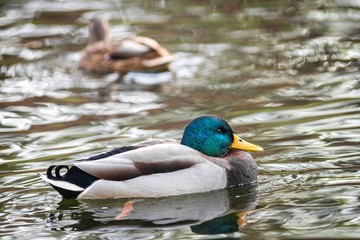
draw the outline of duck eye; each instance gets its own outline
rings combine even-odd
[[[216,132],[221,133],[221,134],[225,132],[225,130],[224,129],[220,127],[220,128],[217,129]]]

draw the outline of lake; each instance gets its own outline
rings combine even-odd
[[[0,8],[0,239],[277,239],[358,239],[360,235],[360,35],[360,1],[353,0],[335,1],[231,0],[227,1],[207,0],[144,0],[100,1],[2,0]],[[227,120],[238,135],[263,147],[266,151],[253,154],[260,171],[257,185],[189,195],[156,199],[133,199],[134,210],[124,219],[116,219],[128,199],[90,200],[65,200],[37,176],[53,164],[68,164],[77,159],[141,141],[168,138],[180,139],[187,123],[196,117],[208,114],[217,115]],[[110,21],[113,38],[134,34],[154,38],[176,56],[168,72],[155,73],[133,72],[126,74],[90,74],[79,69],[78,62],[87,40],[87,23],[95,15],[101,15]]]

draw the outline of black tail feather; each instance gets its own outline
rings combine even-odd
[[[48,168],[48,169],[46,174],[48,179],[52,180],[68,182],[83,188],[85,189],[98,180],[98,178],[91,175],[82,170],[75,166],[59,165],[53,165]],[[61,188],[50,183],[53,188],[57,191],[65,198],[67,198],[72,199],[77,197],[81,192],[82,191],[75,191],[67,189]],[[61,174],[61,171],[65,169],[67,171],[63,174]]]
[[[47,170],[46,176],[50,180],[61,181],[70,183],[85,189],[92,185],[96,181],[100,179],[86,172],[75,166],[67,165],[51,165]],[[124,147],[119,147],[107,152],[98,154],[85,159],[79,161],[87,161],[96,160],[108,157],[117,154],[124,152],[133,150],[143,146],[122,146]],[[53,184],[49,181],[50,185],[65,198],[69,199],[73,199],[78,197],[78,195],[83,191],[76,191],[60,187]]]

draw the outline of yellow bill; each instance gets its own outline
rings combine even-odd
[[[261,147],[251,143],[247,142],[244,140],[238,137],[237,135],[233,134],[234,139],[232,145],[231,144],[230,149],[235,149],[247,151],[257,152],[261,152],[264,150]]]

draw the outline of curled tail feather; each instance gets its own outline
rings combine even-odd
[[[40,174],[39,175],[42,179],[49,183],[55,190],[61,194],[64,198],[71,199],[77,198],[80,193],[82,192],[94,182],[99,179],[83,171],[75,166],[61,165],[51,165],[47,170],[46,175]],[[60,172],[65,169],[66,173],[62,174]]]

